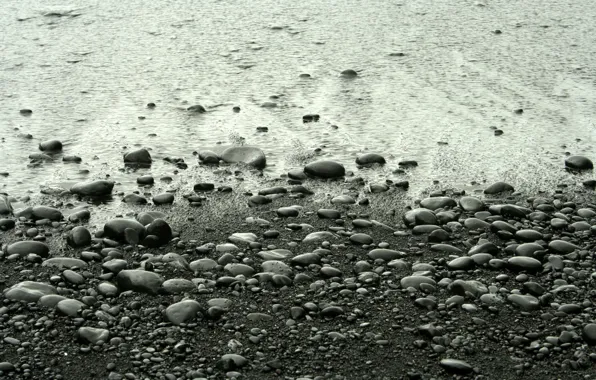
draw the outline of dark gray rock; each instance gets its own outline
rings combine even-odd
[[[91,244],[92,237],[88,229],[82,226],[77,226],[72,229],[69,233],[67,239],[69,245],[73,247],[83,247]]]
[[[133,219],[129,219],[119,218],[108,221],[104,226],[104,234],[109,238],[113,239],[117,241],[125,241],[125,230],[128,228],[135,230],[141,239],[146,236],[146,228],[140,223]]]
[[[453,359],[444,359],[440,361],[441,367],[446,371],[453,374],[465,375],[473,372],[473,367],[465,361]]]
[[[222,154],[221,159],[227,163],[241,163],[252,166],[258,169],[263,169],[266,165],[266,157],[264,153],[260,148],[249,146],[235,146],[226,149]]]
[[[54,221],[59,221],[63,219],[63,215],[58,209],[46,206],[34,206],[32,209],[32,218],[36,220],[47,219]]]
[[[389,261],[393,260],[398,259],[404,256],[404,254],[398,251],[393,250],[389,249],[377,248],[379,249],[374,249],[369,252],[368,255],[372,260],[380,259],[385,261]]]
[[[127,194],[122,200],[126,203],[139,205],[143,205],[148,203],[147,199],[144,197],[134,193],[130,194]]]
[[[37,302],[41,297],[46,295],[57,294],[56,288],[48,284],[44,283],[29,281],[25,281],[16,284],[4,291],[4,295],[7,299],[14,300],[24,301],[29,302]]]
[[[472,212],[477,212],[485,209],[485,204],[479,199],[474,197],[467,196],[463,197],[459,200],[460,207],[465,211]]]
[[[80,340],[87,343],[96,344],[100,341],[107,342],[110,335],[109,330],[99,328],[87,327],[82,327],[77,331],[77,335]]]
[[[152,200],[155,205],[159,205],[172,204],[174,201],[175,196],[171,193],[161,193],[163,194],[156,195]]]
[[[448,197],[431,197],[423,199],[420,203],[420,207],[428,209],[434,211],[440,208],[451,208],[457,205],[456,201]]]
[[[437,225],[437,220],[436,215],[431,211],[427,209],[423,208],[417,208],[419,209],[414,209],[406,212],[403,218],[405,223],[410,227],[418,225]]]
[[[0,215],[11,215],[13,210],[11,204],[8,197],[2,194],[0,194]]]
[[[320,178],[339,178],[345,176],[345,170],[344,166],[334,161],[326,160],[321,160],[309,164],[304,167],[304,173],[310,176]]]
[[[518,257],[513,257],[508,260],[508,264],[509,268],[515,271],[520,271],[537,272],[542,270],[542,265],[540,261],[536,259],[531,257],[520,256]]]
[[[41,151],[48,152],[61,152],[63,148],[62,142],[58,140],[49,140],[42,142],[39,144],[39,148]]]
[[[148,150],[143,148],[138,150],[127,153],[124,156],[124,161],[126,164],[145,165],[151,165],[152,161],[151,155]]]
[[[383,165],[387,162],[386,161],[384,157],[378,154],[374,153],[368,153],[361,155],[356,158],[356,164],[359,165],[364,166],[368,166],[376,164]]]
[[[593,169],[593,164],[591,160],[586,157],[582,156],[574,155],[576,156],[571,156],[566,159],[565,162],[565,166],[570,169],[575,170],[589,170]]]
[[[114,181],[97,180],[99,181],[82,182],[76,184],[70,188],[70,192],[82,196],[93,196],[97,197],[102,196],[106,196],[111,194],[114,186]]]

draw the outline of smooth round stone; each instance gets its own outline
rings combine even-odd
[[[349,239],[352,243],[362,245],[369,245],[373,243],[373,241],[372,237],[366,234],[362,233],[357,233],[352,235],[351,235]]]
[[[65,315],[72,317],[76,317],[79,313],[85,306],[85,304],[77,300],[71,299],[64,299],[56,304],[56,309]]]
[[[378,248],[370,251],[368,254],[369,257],[374,260],[380,259],[388,262],[397,259],[404,257],[404,253],[397,251],[389,249]]]
[[[352,221],[353,226],[356,228],[369,228],[373,226],[373,224],[371,221],[363,219],[356,219]]]
[[[507,204],[502,206],[500,209],[500,215],[505,216],[503,217],[519,218],[521,219],[526,217],[526,213],[524,209],[518,206]]]
[[[448,232],[443,229],[439,228],[432,231],[428,236],[428,241],[432,243],[433,242],[441,242],[449,240],[451,238]]]
[[[590,323],[585,325],[582,332],[583,332],[583,337],[584,341],[590,345],[596,345],[596,323]]]
[[[501,193],[506,192],[513,192],[514,190],[513,186],[507,183],[503,182],[497,182],[487,187],[484,191],[485,194],[492,195]]]
[[[549,243],[549,249],[555,253],[566,254],[574,252],[576,250],[581,249],[576,245],[571,243],[563,240],[554,240]]]
[[[56,267],[60,269],[65,268],[69,269],[76,268],[87,268],[87,263],[79,259],[68,257],[54,257],[43,261],[42,266],[51,267]]]
[[[446,371],[450,373],[464,375],[473,372],[472,366],[466,362],[461,360],[451,359],[444,359],[440,361],[441,367]]]
[[[512,294],[507,297],[507,300],[517,306],[524,311],[531,311],[538,310],[540,307],[539,300],[531,295]]]
[[[385,192],[389,190],[389,186],[385,184],[370,184],[369,186],[371,194],[372,193],[380,193]]]
[[[8,197],[2,194],[0,194],[0,215],[8,215],[12,214],[13,210],[11,203]]]
[[[148,235],[156,236],[158,240],[159,245],[163,245],[168,243],[172,239],[173,233],[171,228],[167,222],[162,219],[156,219],[146,227],[147,236]]]
[[[272,199],[268,197],[260,195],[254,195],[250,197],[249,197],[248,201],[250,204],[257,205],[263,205],[268,204],[272,202]]]
[[[500,253],[500,249],[494,243],[486,241],[481,240],[477,245],[473,247],[468,251],[468,255],[472,255],[478,253],[488,253],[496,255]]]
[[[300,212],[297,208],[291,206],[289,207],[282,207],[276,210],[277,215],[280,217],[285,217],[283,218],[292,217],[298,217]]]
[[[257,253],[257,257],[258,256],[264,260],[277,260],[282,261],[292,256],[292,252],[288,250],[284,249],[275,249],[273,250],[265,251],[261,251]]]
[[[319,232],[314,232],[307,235],[302,241],[304,243],[315,243],[325,241],[337,240],[337,236],[332,233],[328,231],[317,231]]]
[[[475,197],[465,196],[459,200],[459,204],[461,208],[465,211],[470,212],[476,212],[481,211],[485,209],[485,204],[479,199]]]
[[[351,69],[346,69],[341,72],[340,75],[345,78],[353,78],[358,76],[358,74],[355,70]]]
[[[217,363],[217,367],[225,371],[231,371],[236,369],[240,369],[248,364],[248,360],[242,356],[235,354],[224,354],[221,358]]]
[[[99,341],[108,342],[110,334],[109,330],[99,328],[87,327],[82,327],[78,329],[77,334],[79,340],[89,343],[93,344],[97,344]]]
[[[175,325],[179,325],[188,321],[196,317],[197,313],[203,309],[198,302],[194,300],[183,300],[167,307],[165,313],[166,317],[169,321]]]
[[[129,290],[141,293],[156,294],[163,283],[163,279],[157,273],[141,270],[121,270],[116,277],[116,281],[120,290],[125,291]]]
[[[0,362],[0,371],[5,372],[3,373],[7,374],[16,370],[15,366],[12,363],[8,362]]]
[[[41,306],[51,308],[55,308],[57,304],[61,301],[66,299],[66,297],[60,295],[54,294],[49,294],[51,295],[46,295],[41,297],[38,302]]]
[[[137,178],[136,182],[140,185],[153,185],[155,181],[154,177],[150,175],[145,175]]]
[[[137,194],[131,193],[133,194],[127,194],[122,200],[126,203],[139,205],[143,205],[148,203],[147,199],[144,197]]]
[[[199,160],[205,164],[211,165],[218,164],[220,160],[220,157],[214,152],[209,150],[206,150],[199,152]]]
[[[467,229],[474,230],[480,230],[485,229],[490,227],[489,223],[479,219],[475,218],[468,218],[464,221],[464,225]]]
[[[326,160],[323,160],[315,162],[309,164],[304,167],[304,173],[310,176],[321,178],[339,178],[345,176],[345,170],[344,166],[334,161]]]
[[[471,256],[470,256],[474,262],[478,265],[485,265],[489,263],[494,257],[494,256],[488,253],[477,253]]]
[[[378,154],[374,153],[368,153],[361,155],[356,158],[356,164],[359,165],[364,166],[368,166],[376,164],[383,165],[387,162],[386,161],[384,157]]]
[[[522,271],[537,272],[543,269],[541,262],[535,258],[522,256],[514,257],[508,260],[508,266],[513,270],[518,271]]]
[[[39,144],[39,148],[41,151],[48,152],[58,152],[62,151],[63,147],[63,143],[58,140],[49,140],[42,142]]]
[[[460,257],[453,260],[447,263],[448,268],[452,270],[467,270],[475,268],[475,264],[474,260],[470,257],[464,256],[465,257]]]
[[[119,292],[117,287],[113,284],[108,282],[101,282],[97,287],[97,291],[102,295],[106,297],[112,297],[117,296]]]
[[[579,221],[574,223],[570,226],[572,230],[572,231],[577,232],[585,231],[589,231],[590,230],[592,226],[587,222],[583,221]]]
[[[427,209],[423,208],[418,208],[406,212],[403,218],[405,223],[410,227],[418,225],[437,225],[437,219],[435,214],[431,211]]]
[[[458,295],[465,296],[469,294],[477,298],[481,295],[489,292],[487,286],[480,282],[475,280],[470,280],[466,281],[458,279],[452,282],[448,287],[451,292]]]
[[[421,286],[421,285],[425,284],[429,285],[436,286],[436,282],[432,279],[428,277],[422,276],[408,276],[406,277],[405,277],[400,280],[400,284],[403,289],[406,289],[410,287],[420,290]]]
[[[308,252],[310,253],[306,253],[302,254],[296,256],[291,259],[291,264],[294,265],[298,265],[304,267],[305,267],[312,264],[317,264],[321,262],[321,257],[316,253]]]
[[[131,152],[126,153],[124,156],[124,162],[127,164],[150,165],[152,161],[151,155],[147,149],[142,148]]]
[[[550,223],[553,228],[562,229],[567,228],[568,226],[568,221],[565,220],[560,218],[555,218],[551,219]]]
[[[221,159],[227,163],[240,163],[252,166],[258,169],[263,169],[266,165],[266,158],[264,152],[260,148],[249,146],[235,146],[226,149],[222,154]]]
[[[157,205],[173,204],[175,198],[174,194],[170,193],[163,193],[158,195],[157,195],[152,199],[154,204]]]
[[[114,186],[114,182],[112,181],[96,180],[98,181],[81,182],[74,185],[70,188],[70,192],[82,196],[106,196],[111,194]]]
[[[77,156],[64,156],[62,159],[63,162],[75,163],[79,163],[82,162],[82,158]]]
[[[530,257],[534,257],[537,252],[540,253],[544,252],[544,247],[536,243],[526,243],[518,245],[515,249],[515,251],[516,255],[521,256]]]
[[[56,288],[48,284],[44,283],[29,281],[25,281],[16,284],[6,290],[5,290],[4,294],[7,299],[14,300],[24,301],[29,302],[37,302],[42,296],[56,294],[57,292]]]
[[[441,252],[458,254],[462,254],[463,252],[462,250],[458,248],[448,244],[435,244],[431,246],[431,250],[437,252]]]
[[[257,241],[258,237],[256,234],[252,233],[234,233],[228,237],[228,241],[229,241],[240,246],[244,245],[248,245]]]
[[[165,291],[170,294],[176,294],[190,292],[196,289],[195,285],[192,281],[185,279],[170,279],[163,282],[162,286]]]
[[[352,196],[345,194],[344,195],[340,195],[332,198],[331,201],[332,204],[348,205],[357,203],[356,202],[356,200]]]
[[[322,219],[338,219],[341,217],[341,213],[337,210],[331,209],[319,209],[317,212],[318,217]]]
[[[194,272],[206,272],[214,270],[217,266],[217,262],[211,259],[207,258],[203,258],[190,262],[189,264],[189,268]]]
[[[421,207],[434,211],[440,208],[444,209],[445,208],[452,208],[458,205],[457,204],[456,201],[448,197],[429,197],[431,198],[426,198],[421,201],[420,204]]]
[[[343,314],[345,312],[344,311],[341,307],[337,306],[328,306],[324,308],[323,308],[320,313],[322,317],[335,317]]]
[[[433,232],[433,231],[441,229],[442,228],[436,225],[417,225],[412,229],[412,233],[415,235],[419,235],[426,234]]]
[[[569,156],[565,161],[565,166],[570,169],[577,170],[589,170],[593,169],[593,164],[591,160],[586,157],[577,155],[573,156]]]
[[[235,263],[232,263],[225,265],[224,269],[229,275],[234,276],[242,275],[246,277],[250,277],[255,274],[255,270],[250,266],[245,264]]]
[[[577,215],[581,217],[586,219],[590,219],[596,217],[596,211],[586,208],[581,208],[577,210]]]
[[[58,209],[50,207],[44,206],[34,206],[32,209],[32,218],[36,220],[47,219],[53,221],[59,221],[63,219],[63,215]]]
[[[72,229],[69,233],[67,238],[68,244],[72,247],[83,247],[91,244],[92,239],[91,234],[88,229],[82,226],[77,226]]]
[[[107,237],[119,241],[125,241],[125,230],[128,228],[132,229],[136,231],[140,238],[144,237],[146,233],[146,228],[142,224],[137,221],[133,219],[128,219],[121,218],[108,221],[104,226],[104,232]]]
[[[196,105],[188,106],[187,111],[194,113],[198,113],[201,114],[206,112],[206,110],[202,105],[198,104]]]
[[[22,257],[32,253],[44,258],[49,256],[49,247],[45,243],[36,241],[21,241],[10,244],[7,249],[7,255],[18,255]]]
[[[288,171],[288,178],[301,181],[307,179],[307,177],[303,170],[295,169]]]
[[[528,242],[532,242],[543,239],[543,234],[537,231],[530,229],[524,229],[522,230],[518,230],[515,234],[516,238],[520,240]]]

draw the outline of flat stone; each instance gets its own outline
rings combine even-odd
[[[375,165],[373,164],[383,165],[387,162],[386,161],[384,157],[378,154],[374,153],[368,153],[361,155],[356,158],[356,163],[357,165],[366,166]]]
[[[304,243],[312,243],[325,241],[329,241],[337,239],[336,235],[328,231],[317,231],[319,232],[314,232],[307,235],[302,241]]]
[[[140,149],[124,154],[124,161],[126,164],[149,165],[153,162],[150,154],[148,150],[143,148],[144,149]]]
[[[53,257],[55,258],[50,258],[42,262],[42,266],[51,267],[56,267],[60,269],[64,268],[68,269],[77,268],[86,268],[88,264],[84,261],[79,259],[68,257]]]
[[[12,255],[16,254],[22,257],[32,253],[44,258],[49,256],[49,247],[45,243],[36,241],[21,241],[13,243],[8,246],[7,251],[8,255]]]
[[[32,210],[32,218],[36,220],[47,219],[54,221],[59,221],[63,219],[63,215],[58,209],[46,206],[34,206]]]
[[[94,197],[107,196],[111,194],[114,186],[114,181],[96,180],[98,181],[81,182],[76,184],[70,188],[70,192],[82,196],[87,196]]]
[[[519,271],[537,272],[542,270],[542,263],[538,260],[531,257],[519,256],[517,257],[513,257],[508,260],[508,265],[512,270]]]
[[[334,161],[326,160],[321,160],[309,164],[304,167],[304,171],[307,175],[320,178],[339,178],[345,176],[345,170],[344,166]]]
[[[317,264],[321,262],[321,258],[318,254],[310,252],[311,253],[307,253],[301,254],[296,256],[291,259],[291,264],[294,265],[298,265],[304,267],[305,267],[312,264]]]
[[[452,208],[458,205],[457,204],[456,201],[448,197],[431,197],[423,199],[420,203],[420,207],[434,211],[440,208]]]
[[[377,248],[379,249],[374,249],[369,252],[368,255],[372,260],[380,259],[385,261],[389,261],[393,260],[398,259],[404,256],[404,254],[398,251],[387,249]]]
[[[492,195],[501,193],[506,192],[513,192],[514,190],[513,186],[507,183],[503,182],[497,182],[487,187],[484,191],[485,194]]]
[[[47,295],[56,294],[57,292],[56,288],[48,284],[44,283],[29,281],[25,281],[16,284],[6,290],[5,290],[4,294],[7,299],[23,301],[30,302],[37,302],[42,296]]]
[[[440,361],[441,367],[446,371],[450,373],[464,375],[473,372],[472,366],[466,362],[461,360],[451,359],[444,359]]]
[[[563,240],[554,240],[549,243],[549,250],[550,250],[556,253],[563,254],[567,254],[575,251],[576,250],[581,249],[576,245],[571,243]]]
[[[410,227],[417,225],[437,225],[437,219],[435,214],[430,210],[423,208],[418,208],[406,212],[403,218],[405,223]]]
[[[89,327],[82,327],[78,329],[77,334],[79,339],[84,342],[93,344],[97,344],[99,341],[108,342],[110,334],[109,330],[99,328]]]
[[[570,169],[575,170],[589,170],[593,169],[593,164],[591,160],[586,157],[582,156],[574,155],[576,156],[571,156],[565,159],[565,166]]]
[[[140,223],[133,219],[129,219],[119,218],[108,221],[104,226],[104,232],[107,237],[119,241],[125,241],[125,230],[128,228],[132,229],[136,231],[140,238],[144,237],[146,233],[146,228]]]
[[[517,306],[524,311],[531,311],[538,310],[540,307],[539,301],[537,298],[530,295],[512,294],[507,297],[507,300]]]

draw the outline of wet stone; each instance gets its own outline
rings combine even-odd
[[[240,163],[252,166],[258,169],[263,169],[266,165],[266,158],[264,152],[260,148],[248,146],[235,146],[226,149],[221,155],[221,159],[227,163]]]
[[[344,166],[334,161],[323,160],[315,162],[309,164],[304,167],[304,173],[310,176],[321,178],[337,178],[345,176],[345,170]]]

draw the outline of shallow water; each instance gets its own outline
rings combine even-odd
[[[504,179],[525,188],[578,179],[563,172],[564,153],[583,154],[595,160],[596,68],[596,4],[592,1],[559,2],[554,0],[458,2],[347,0],[339,2],[258,0],[244,1],[74,1],[69,3],[5,0],[0,3],[0,99],[1,166],[0,189],[14,195],[43,186],[66,185],[83,179],[114,178],[122,191],[133,187],[138,174],[169,175],[182,182],[185,174],[197,176],[195,150],[241,143],[260,146],[267,154],[270,166],[264,173],[274,177],[320,156],[332,158],[372,180],[400,177],[392,173],[400,160],[417,160],[421,165],[407,176],[414,189],[424,189],[436,179],[458,186]],[[30,166],[29,154],[37,152],[38,142],[55,137],[65,142],[64,155],[81,155],[82,164],[66,164],[60,160]],[[134,172],[124,169],[121,154],[138,146],[150,148],[155,161],[151,169]],[[353,159],[366,150],[385,154],[389,164],[381,170],[357,171]],[[183,157],[191,168],[173,175],[174,166],[161,160],[166,156]],[[184,108],[201,103],[209,112],[191,116]],[[302,124],[303,114],[320,114],[319,123]],[[339,77],[342,70],[355,69],[359,77],[349,79]],[[34,110],[30,117],[18,113],[23,107]],[[492,126],[504,130],[503,136],[495,136]],[[266,134],[255,131],[264,125],[270,129]],[[158,106],[152,110],[145,108],[150,101]],[[262,107],[272,101],[277,107]],[[32,134],[32,140],[18,134]]]

